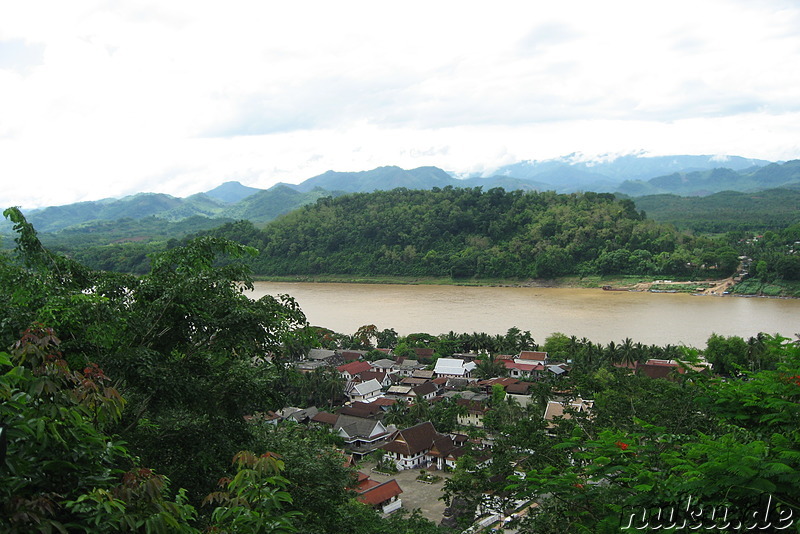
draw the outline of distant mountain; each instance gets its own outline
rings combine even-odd
[[[119,199],[107,199],[99,201],[82,202],[61,206],[49,207],[24,214],[39,232],[54,232],[75,225],[97,220],[112,220],[128,218],[137,219],[160,214],[174,210],[184,205],[184,201],[166,194],[146,193],[141,193]]]
[[[240,201],[250,196],[263,190],[242,185],[239,181],[229,181],[205,193],[208,196],[223,202],[232,204]]]
[[[774,163],[763,167],[749,168],[738,171],[728,168],[717,168],[709,170],[689,172],[678,172],[645,180],[627,180],[618,186],[615,191],[634,197],[647,195],[670,194],[685,196],[704,196],[723,191],[758,191],[775,188],[800,188],[800,159],[783,163]]]
[[[524,179],[534,178],[544,181],[540,175],[558,176],[559,172],[568,170],[585,172],[596,176],[598,180],[602,180],[618,184],[626,180],[644,180],[677,172],[688,172],[706,170],[717,168],[729,168],[735,170],[741,170],[768,165],[769,161],[731,156],[710,156],[706,155],[696,156],[679,155],[673,156],[648,156],[641,154],[634,154],[619,156],[603,156],[591,159],[586,158],[579,154],[572,154],[564,157],[547,160],[527,160],[502,167],[490,174],[512,176]]]
[[[396,166],[386,166],[366,171],[354,172],[329,171],[298,184],[279,184],[267,190],[245,186],[238,182],[229,181],[209,191],[182,198],[153,193],[142,193],[119,199],[109,199],[46,208],[25,213],[28,220],[41,232],[54,232],[94,222],[124,219],[138,220],[149,217],[175,222],[198,216],[214,219],[247,219],[261,224],[325,196],[337,196],[344,193],[367,192],[399,188],[416,189],[482,187],[484,191],[498,187],[508,190],[548,190],[564,193],[579,191],[614,192],[634,196],[669,194],[701,196],[724,190],[752,191],[778,187],[800,189],[800,161],[776,163],[738,157],[686,156],[651,157],[633,155],[589,161],[575,154],[566,157],[543,161],[530,160],[506,166],[487,176],[457,176],[432,166],[406,170]],[[10,223],[0,224],[0,232],[10,233]]]
[[[226,217],[239,220],[243,219],[258,223],[267,222],[302,206],[316,202],[320,198],[327,196],[337,196],[344,193],[327,191],[319,187],[303,193],[285,184],[278,184],[267,190],[260,190],[222,211],[222,215]]]
[[[294,187],[297,191],[308,192],[316,188],[332,191],[357,192],[372,192],[378,190],[389,190],[400,187],[411,189],[430,189],[434,187],[444,187],[448,185],[454,185],[455,180],[446,172],[436,167],[424,167],[408,170],[395,166],[384,166],[369,171],[353,172],[342,172],[328,171],[321,175],[310,178]]]

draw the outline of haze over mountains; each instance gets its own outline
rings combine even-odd
[[[486,176],[449,173],[437,167],[423,167],[407,170],[392,165],[361,172],[326,172],[295,185],[282,183],[265,190],[246,186],[238,182],[227,182],[209,191],[181,198],[155,193],[142,193],[123,198],[71,204],[30,211],[25,216],[41,232],[52,232],[100,221],[153,217],[174,222],[195,216],[225,220],[247,219],[256,223],[264,223],[322,197],[403,187],[410,189],[426,189],[452,187],[481,187],[486,190],[499,186],[507,190],[550,190],[562,193],[581,191],[612,192],[636,197],[659,194],[674,194],[684,196],[703,196],[722,191],[755,191],[778,188],[800,189],[800,160],[778,163],[732,156],[672,156],[650,157],[634,155],[588,161],[574,154],[563,158],[541,161],[529,160],[502,167]]]

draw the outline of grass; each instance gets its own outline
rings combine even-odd
[[[800,297],[800,281],[796,281],[776,280],[772,282],[764,282],[756,278],[751,278],[737,284],[733,289],[732,293],[738,295],[770,296],[775,297],[781,296],[784,297]]]

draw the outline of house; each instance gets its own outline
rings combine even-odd
[[[244,418],[247,422],[259,421],[274,425],[277,425],[280,420],[281,420],[281,416],[273,411],[269,410],[266,413],[262,412],[256,412],[251,415],[245,415]]]
[[[514,361],[518,363],[537,363],[543,365],[547,364],[548,358],[548,353],[540,351],[521,351],[517,356]]]
[[[380,414],[384,412],[380,405],[371,402],[367,403],[367,402],[356,401],[347,406],[344,406],[337,411],[338,414],[355,416],[365,418],[375,418]]]
[[[562,376],[568,373],[569,367],[565,364],[554,364],[550,365],[545,366],[547,370],[554,375],[558,377]]]
[[[483,426],[483,418],[488,410],[488,408],[483,401],[460,398],[456,400],[457,405],[465,408],[465,413],[458,413],[457,420],[458,424],[464,426],[472,426],[482,428]]]
[[[381,370],[390,373],[394,369],[395,363],[393,360],[384,358],[371,362],[371,366],[376,370]]]
[[[338,357],[336,351],[324,349],[318,349],[314,348],[309,350],[307,357],[308,360],[321,361],[329,360],[333,358]]]
[[[282,421],[289,420],[304,424],[308,423],[319,411],[317,408],[312,406],[308,408],[303,409],[295,407],[286,407],[278,411],[277,414]]]
[[[383,423],[378,420],[340,414],[333,426],[333,431],[337,433],[345,442],[347,450],[357,459],[376,450],[379,446],[385,443],[391,437],[391,433]],[[391,427],[393,432],[395,427]]]
[[[416,360],[410,359],[404,359],[396,361],[393,368],[394,372],[401,376],[407,377],[412,376],[415,371],[424,369],[425,365],[421,363]]]
[[[541,373],[545,370],[545,366],[539,363],[518,363],[515,361],[503,360],[503,363],[508,371],[510,376],[514,378],[527,378],[541,376]]]
[[[427,380],[432,380],[435,376],[435,371],[431,370],[420,369],[416,369],[411,373],[411,378]]]
[[[531,396],[530,392],[531,382],[524,382],[520,381],[509,385],[506,388],[506,393],[510,399],[511,397],[518,402],[522,407],[526,407],[531,401]]]
[[[362,360],[368,351],[361,350],[340,350],[340,355],[343,359],[347,363],[355,361]]]
[[[465,362],[464,360],[453,358],[439,358],[436,362],[434,370],[437,377],[456,378],[469,378],[473,369],[477,366],[474,362]]]
[[[362,381],[368,381],[374,379],[378,381],[383,388],[387,388],[391,386],[396,378],[395,376],[382,370],[375,370],[371,368],[371,370],[360,373],[358,378]]]
[[[304,374],[312,372],[320,368],[330,367],[331,365],[328,361],[324,360],[305,360],[296,362],[295,366],[298,371]]]
[[[438,391],[437,387],[434,383],[430,382],[426,382],[426,383],[413,387],[412,390],[417,399],[431,400],[435,397]]]
[[[369,362],[361,361],[354,361],[337,367],[337,370],[344,379],[349,381],[360,375],[362,373],[366,371],[370,371],[372,367]]]
[[[368,381],[355,384],[346,392],[346,394],[351,402],[359,401],[363,401],[367,402],[371,399],[376,398],[382,394],[382,388],[380,383],[377,380],[373,379]]]
[[[360,483],[356,491],[358,495],[356,499],[360,502],[380,511],[386,515],[402,507],[402,501],[399,497],[402,492],[402,490],[394,478],[382,483],[378,483],[367,479],[366,483]]]
[[[386,393],[390,398],[396,398],[394,399],[409,401],[414,399],[415,397],[412,386],[408,385],[394,385],[389,387]]]
[[[401,380],[399,384],[402,385],[414,387],[430,382],[429,380],[421,378],[406,377]]]
[[[429,362],[433,359],[435,351],[433,348],[414,348],[413,350],[417,357],[421,361],[429,361]]]
[[[310,424],[327,427],[332,429],[336,422],[339,416],[325,411],[321,411],[316,414],[310,419]]]
[[[518,382],[518,380],[514,378],[504,377],[499,377],[478,381],[477,384],[479,388],[480,388],[488,394],[492,394],[493,388],[495,385],[499,385],[504,391],[509,386]]]
[[[548,427],[552,428],[557,419],[572,419],[572,412],[581,413],[589,412],[593,406],[593,400],[585,400],[581,398],[577,398],[569,401],[556,401],[552,400],[548,401],[543,418],[548,422]]]
[[[651,378],[657,378],[670,379],[678,374],[685,374],[686,372],[684,365],[690,369],[701,372],[709,370],[707,366],[697,366],[676,360],[650,359],[643,363],[637,362],[628,365],[622,364],[615,364],[616,367],[620,367],[632,369],[636,373],[640,373]]]
[[[379,448],[387,452],[387,459],[391,459],[399,470],[422,468],[432,465],[438,468],[443,468],[446,463],[446,458],[452,455],[456,447],[451,437],[438,433],[432,423],[424,422],[409,428],[396,432],[392,440]]]

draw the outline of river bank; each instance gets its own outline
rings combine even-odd
[[[555,279],[528,279],[524,280],[504,279],[455,279],[448,277],[359,276],[351,275],[323,275],[310,276],[254,276],[254,280],[267,282],[302,283],[333,283],[401,285],[487,287],[550,288],[602,288],[620,291],[629,291],[663,293],[688,293],[696,295],[721,296],[800,298],[800,283],[782,281],[768,284],[750,279],[736,284],[731,278],[716,280],[662,280],[652,277],[637,275],[601,275],[560,277]]]

